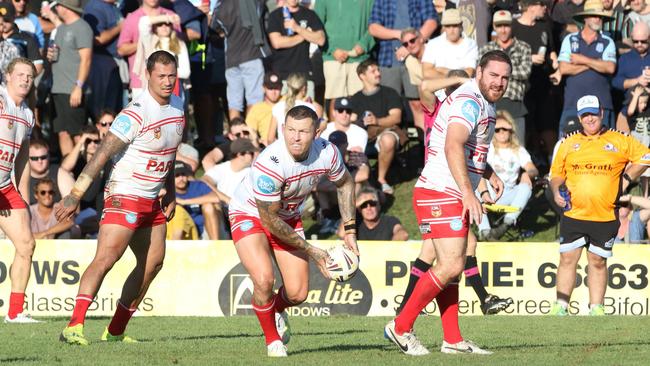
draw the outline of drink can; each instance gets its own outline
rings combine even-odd
[[[59,47],[56,45],[54,40],[52,39],[50,39],[48,47],[52,50],[52,53],[51,62],[57,62],[59,57]]]
[[[570,193],[566,185],[562,184],[559,188],[559,192],[561,196],[565,201],[566,203],[564,209],[563,207],[563,211],[567,211],[571,210],[571,198]]]
[[[283,16],[284,20],[287,20],[292,19],[291,13],[290,12],[287,6],[284,6],[283,9]],[[294,31],[292,29],[288,28],[285,30],[287,31],[287,35],[293,35],[294,33]]]

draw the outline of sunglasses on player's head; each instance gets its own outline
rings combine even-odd
[[[31,156],[28,158],[32,161],[47,160],[49,155],[47,154],[39,156]]]
[[[359,206],[359,209],[364,209],[368,207],[375,207],[378,205],[378,201],[374,200],[370,200],[366,201]]]

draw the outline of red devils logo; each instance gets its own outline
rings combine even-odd
[[[156,127],[154,130],[154,136],[156,139],[160,139],[161,135],[161,129],[160,127]]]
[[[442,215],[442,211],[439,205],[434,205],[432,206],[431,207],[431,213],[432,217],[436,218],[441,216]]]

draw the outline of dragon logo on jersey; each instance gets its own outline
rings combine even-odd
[[[127,135],[131,128],[131,121],[128,116],[123,115],[119,115],[114,121],[112,125],[111,124],[111,129],[123,135]]]
[[[275,185],[272,179],[269,177],[265,175],[261,175],[257,180],[256,184],[258,189],[263,193],[268,194],[272,194],[275,190]]]
[[[12,120],[8,120],[8,124],[7,125],[8,129],[12,129],[14,125],[14,121]]]
[[[479,107],[477,103],[473,100],[466,100],[463,104],[461,108],[461,111],[463,115],[467,120],[471,122],[475,122],[478,120],[479,112]]]
[[[160,127],[156,127],[153,131],[154,132],[154,136],[156,139],[160,139],[161,135],[161,129]]]
[[[438,205],[435,205],[431,206],[431,213],[432,217],[437,218],[441,216],[442,215],[442,211],[440,206]]]

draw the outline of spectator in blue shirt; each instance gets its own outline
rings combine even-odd
[[[12,3],[16,10],[16,18],[14,22],[18,27],[20,31],[27,32],[33,35],[36,39],[38,43],[38,47],[42,50],[45,46],[45,39],[43,29],[37,16],[29,11],[29,0],[13,0]]]
[[[438,26],[438,16],[431,0],[375,0],[369,20],[369,33],[377,39],[379,47],[378,54],[378,63],[382,77],[381,85],[389,87],[408,99],[410,108],[413,113],[415,125],[424,128],[424,118],[420,103],[417,87],[411,84],[407,69],[404,64],[408,53],[401,45],[401,31],[408,28],[416,28],[425,42],[429,39]],[[394,50],[402,50],[401,54]]]
[[[587,93],[596,95],[600,101],[603,109],[603,127],[613,127],[614,121],[613,105],[610,90],[610,79],[616,68],[616,50],[614,42],[611,38],[600,33],[604,21],[611,18],[603,8],[602,0],[587,0],[584,5],[584,11],[575,14],[574,19],[584,24],[583,29],[578,32],[568,34],[563,41],[558,58],[560,73],[565,76],[566,83],[564,98],[564,106],[560,120],[559,130],[561,131],[568,120],[576,117],[577,111],[575,107],[578,99]]]
[[[201,237],[205,239],[218,240],[220,231],[222,215],[220,201],[216,193],[204,182],[197,180],[193,180],[193,176],[191,168],[188,164],[178,161],[175,164],[175,177],[176,199],[177,204],[182,205],[185,210],[187,210],[196,225]]]

